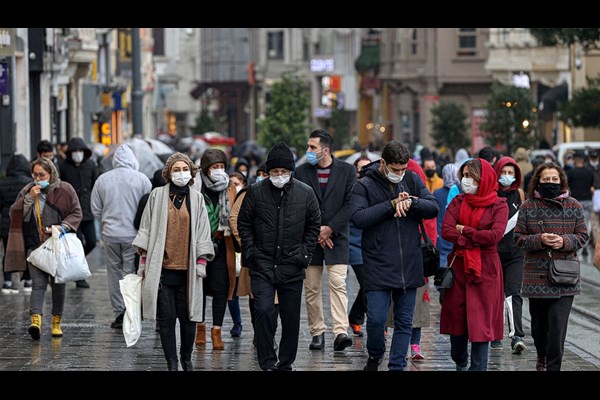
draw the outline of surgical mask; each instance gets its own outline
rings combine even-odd
[[[306,152],[306,160],[309,164],[314,165],[316,165],[320,159],[322,159],[324,156],[320,158],[317,158],[317,154],[323,151],[322,149],[321,151],[317,152],[310,152],[312,151]]]
[[[600,163],[599,161],[590,161],[590,165],[595,168],[597,167]]]
[[[182,187],[188,184],[188,183],[191,179],[191,172],[189,171],[184,171],[180,172],[175,172],[171,174],[171,181],[176,185],[180,187]]]
[[[464,193],[469,194],[476,194],[476,193],[478,189],[478,185],[475,185],[474,182],[473,178],[467,178],[463,177],[461,181],[461,186]]]
[[[504,187],[509,187],[514,183],[516,179],[514,176],[510,175],[501,175],[501,176],[498,180],[499,183]]]
[[[73,151],[71,154],[71,156],[74,162],[79,163],[80,163],[83,161],[84,157],[84,152],[82,151]]]
[[[240,186],[236,186],[236,192],[239,193],[242,189],[244,187]]]
[[[426,176],[430,178],[431,178],[435,175],[436,171],[433,169],[429,169],[424,171]]]
[[[256,181],[256,183],[263,181],[265,179],[267,179],[263,176],[257,176]]]
[[[39,186],[40,186],[41,189],[44,189],[49,186],[49,182],[48,180],[45,180],[41,181],[35,181],[35,184]]]
[[[401,182],[405,174],[403,173],[402,175],[398,175],[389,171],[386,166],[387,175],[386,176],[389,181],[395,184]]]
[[[213,169],[211,170],[210,171],[210,179],[214,182],[218,182],[223,181],[226,179],[228,179],[228,175],[226,174],[224,169]]]
[[[291,175],[281,175],[279,176],[274,176],[270,177],[271,182],[275,187],[280,188],[281,188],[290,181]]]
[[[247,177],[248,172],[246,171],[238,171],[245,177]]]

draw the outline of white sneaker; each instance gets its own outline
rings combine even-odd
[[[1,290],[2,294],[18,294],[19,292],[18,288],[14,287],[12,284],[8,284],[5,282]]]
[[[26,293],[31,293],[32,291],[32,280],[25,280],[24,282],[24,286],[23,291]]]

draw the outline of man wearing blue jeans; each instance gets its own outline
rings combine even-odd
[[[369,355],[364,371],[377,371],[386,351],[384,333],[389,303],[393,299],[394,329],[388,365],[390,371],[402,371],[407,365],[406,357],[412,330],[412,322],[417,288],[425,285],[420,241],[419,220],[435,218],[440,208],[435,199],[418,176],[411,171],[407,171],[410,154],[406,145],[396,141],[391,141],[384,146],[381,159],[366,166],[361,170],[363,177],[354,185],[350,202],[352,222],[357,228],[362,229],[362,251],[363,257],[365,290],[367,295],[367,348]],[[410,178],[415,186],[410,190],[405,175],[414,174]]]

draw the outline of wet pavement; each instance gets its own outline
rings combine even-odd
[[[74,283],[67,284],[67,296],[63,321],[64,337],[52,338],[50,332],[50,291],[47,291],[41,341],[33,341],[27,332],[30,323],[29,314],[29,295],[23,292],[21,282],[19,294],[0,295],[0,371],[165,371],[166,367],[158,335],[155,331],[154,321],[144,321],[141,339],[133,347],[127,348],[121,331],[110,328],[110,324],[114,317],[108,296],[106,269],[103,263],[104,256],[102,247],[97,247],[88,257],[93,276],[88,280],[91,289],[77,289]],[[227,311],[223,328],[224,351],[213,351],[209,334],[205,348],[197,347],[193,355],[195,370],[228,371],[260,371],[252,343],[253,335],[246,298],[241,298],[240,303],[244,325],[241,337],[233,338],[228,334],[233,324]],[[366,337],[353,337],[354,344],[343,352],[333,352],[333,337],[330,326],[326,334],[324,351],[312,351],[308,349],[311,339],[306,320],[306,311],[303,304],[299,346],[294,371],[344,371],[361,370],[367,361]],[[440,308],[436,289],[431,291],[432,303],[432,326],[422,330],[421,348],[427,359],[420,361],[409,361],[408,371],[455,371],[455,366],[450,357],[449,336],[439,334],[439,320]],[[536,357],[532,339],[528,336],[524,339],[528,349],[521,355],[511,355],[509,338],[504,338],[504,350],[490,350],[488,371],[534,371]],[[568,333],[563,364],[563,371],[600,371],[600,360],[579,347],[570,345]],[[348,283],[349,298],[352,302],[358,289],[355,276],[350,268]],[[524,322],[526,334],[530,332],[527,308],[525,304],[524,309]],[[324,301],[327,322],[331,319],[328,315],[329,305],[327,295]],[[210,328],[210,303],[207,308],[207,324]],[[379,370],[386,370],[387,357]],[[391,339],[387,341],[389,347]]]

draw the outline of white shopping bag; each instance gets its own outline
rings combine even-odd
[[[27,259],[30,263],[52,276],[55,276],[57,272],[58,262],[58,255],[59,255],[61,246],[60,237],[61,232],[56,226],[52,226],[52,236],[36,249],[32,251]]]
[[[125,308],[125,312],[123,320],[123,328],[122,328],[127,347],[133,346],[138,340],[141,335],[142,325],[141,295],[142,289],[142,277],[135,274],[128,274],[121,280],[119,282],[120,289],[124,300]]]
[[[56,272],[55,281],[57,283],[63,283],[84,280],[92,276],[86,259],[82,243],[75,233],[65,233],[60,239],[60,250],[58,254],[58,264]]]

